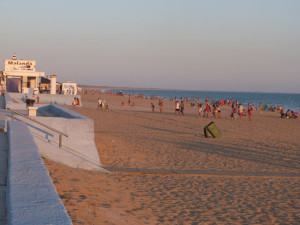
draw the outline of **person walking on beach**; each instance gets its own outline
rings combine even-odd
[[[155,107],[153,103],[151,103],[152,112],[155,112]]]
[[[216,105],[213,105],[213,114],[214,118],[217,118],[218,114],[218,109],[217,111]]]
[[[261,109],[261,103],[259,103],[259,110],[260,114],[261,112],[262,107]]]
[[[232,105],[232,109],[231,118],[232,120],[236,120],[236,109],[233,103]]]
[[[247,110],[249,120],[252,121],[251,118],[253,109],[249,106],[251,105],[248,106],[248,112]]]
[[[219,105],[216,105],[216,108],[218,112],[218,118],[221,119],[221,114],[220,116],[221,111]]]
[[[184,105],[183,101],[181,101],[180,106],[180,112],[183,117],[184,115]]]
[[[163,111],[163,102],[161,100],[159,104],[160,109],[160,113],[164,112]]]
[[[209,118],[209,114],[211,110],[211,108],[208,102],[206,105],[206,111],[205,109],[206,113],[206,118]]]
[[[178,115],[180,115],[180,105],[178,101],[176,99],[175,104],[175,116],[178,112]]]
[[[198,111],[200,118],[202,118],[203,113],[203,109],[202,104],[199,104]]]
[[[243,107],[240,103],[238,106],[238,113],[240,117],[241,121],[243,118]]]
[[[100,98],[99,97],[97,102],[98,104],[98,110],[100,107],[100,110],[102,106],[102,102]]]
[[[74,109],[75,109],[77,102],[76,98],[74,98],[72,104]]]

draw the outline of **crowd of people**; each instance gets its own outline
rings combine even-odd
[[[259,113],[266,109],[262,107],[261,103],[258,104],[258,107],[250,103],[245,107],[237,100],[230,99],[226,100],[222,99],[218,101],[216,101],[207,97],[203,103],[197,98],[183,97],[185,98],[178,98],[174,97],[167,100],[175,102],[175,115],[185,116],[184,110],[186,104],[190,107],[198,107],[198,114],[200,118],[208,118],[212,117],[218,119],[222,118],[221,114],[221,110],[223,106],[231,106],[231,111],[230,116],[232,120],[236,120],[238,117],[241,121],[246,115],[251,122],[252,119],[253,111],[259,110]],[[299,118],[299,112],[289,110],[285,111],[283,107],[279,106],[275,107],[270,106],[267,110],[273,112],[277,112],[281,114],[281,118]],[[138,95],[126,94],[122,93],[122,96],[128,97],[128,106],[136,106],[132,99],[139,98],[148,99],[145,95],[140,94]],[[149,98],[151,100],[159,100],[158,101],[159,112],[162,113],[164,109],[163,97],[156,96]],[[103,101],[98,97],[98,108],[101,108],[103,110],[109,111],[108,105],[106,104],[105,100]],[[155,104],[151,101],[151,111],[155,113]],[[116,92],[107,92],[108,94],[115,95],[120,95]],[[93,90],[92,94],[99,92],[99,90]],[[124,101],[120,105],[125,106]]]

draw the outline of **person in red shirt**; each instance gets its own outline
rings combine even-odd
[[[206,117],[209,118],[209,114],[211,110],[211,108],[207,102],[206,107]]]

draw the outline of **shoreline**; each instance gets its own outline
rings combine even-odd
[[[104,89],[119,90],[117,89],[130,90],[150,90],[169,91],[180,91],[203,92],[208,92],[227,93],[247,93],[251,94],[255,93],[260,94],[281,94],[286,95],[284,94],[300,95],[300,91],[299,93],[289,92],[291,93],[281,92],[268,92],[256,91],[258,92],[252,91],[235,91],[217,90],[200,90],[182,89],[156,88],[149,88],[131,87],[124,87],[106,86],[88,85],[78,85],[78,87],[87,88]]]

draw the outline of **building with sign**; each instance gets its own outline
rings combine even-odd
[[[39,78],[45,76],[45,72],[36,72],[36,60],[18,60],[15,54],[12,59],[8,59],[4,60],[5,63],[3,72],[1,70],[1,80],[0,78],[1,85],[7,92],[11,92],[28,93],[30,89],[34,92],[38,93],[39,89]]]
[[[62,93],[65,95],[77,95],[77,84],[71,81],[67,81],[67,82],[62,83]]]

